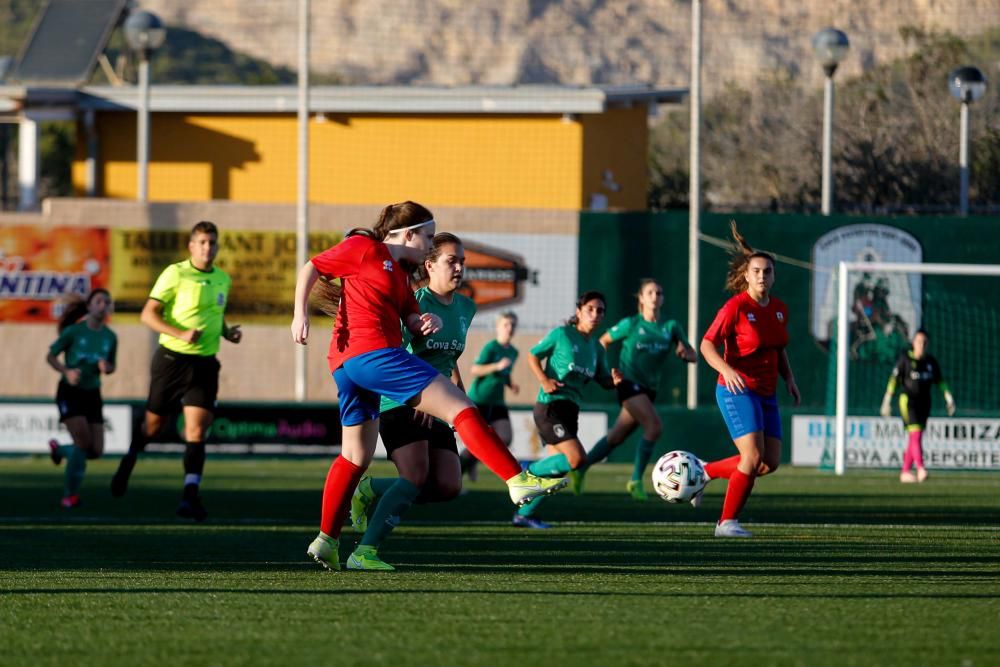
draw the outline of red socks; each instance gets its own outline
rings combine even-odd
[[[707,463],[704,468],[709,477],[713,479],[729,479],[736,469],[740,459],[740,454],[731,457]]]
[[[454,421],[454,427],[468,450],[502,480],[506,480],[521,473],[521,467],[505,445],[488,425],[475,407],[469,407],[458,414]]]
[[[364,469],[354,464],[342,456],[338,456],[331,465],[325,482],[322,499],[321,519],[320,530],[330,537],[336,538],[340,536],[344,521],[350,509],[350,501],[363,473]]]
[[[730,475],[723,506],[720,522],[725,520],[736,519],[743,508],[753,488],[755,478],[736,469]]]

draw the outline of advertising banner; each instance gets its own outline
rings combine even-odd
[[[51,439],[56,439],[62,444],[70,444],[72,440],[65,428],[59,421],[59,414],[55,404],[40,404],[0,403],[0,454],[49,454],[48,442]],[[132,417],[132,407],[128,405],[105,404],[103,412],[105,420],[105,454],[124,454],[127,450],[131,439]]]
[[[548,330],[572,315],[577,292],[578,237],[570,234],[539,235],[506,233],[460,232],[459,236],[468,243],[466,276],[475,288],[475,298],[481,313],[474,319],[470,330],[493,330],[493,316],[483,316],[489,307],[510,307],[517,313],[521,330]]]
[[[273,405],[261,404],[245,405],[220,403],[217,407],[207,441],[208,445],[219,445],[211,451],[252,451],[260,453],[285,453],[312,452],[321,453],[333,451],[332,447],[339,447],[341,439],[341,427],[337,405]],[[165,429],[149,447],[151,451],[173,449],[159,445],[183,443],[184,418],[179,415],[168,422]],[[141,417],[143,406],[136,406],[136,420]]]
[[[567,290],[558,284],[565,276],[576,276],[576,237],[540,240],[512,234],[491,234],[489,243],[466,241],[466,278],[461,290],[476,302],[481,311],[517,305],[524,327],[537,320],[539,327],[552,325],[551,313],[571,310],[575,297],[573,284]],[[296,237],[294,233],[220,230],[220,249],[215,263],[233,279],[226,315],[237,317],[276,315],[286,319],[290,310],[298,268],[296,264]],[[119,312],[139,312],[160,272],[168,265],[187,258],[188,231],[114,229],[109,231],[111,266],[109,286]],[[339,233],[311,233],[309,255],[315,255],[343,240]],[[537,265],[558,259],[540,284]],[[480,328],[492,328],[492,319],[479,318]],[[557,301],[564,307],[553,310]]]
[[[930,418],[923,440],[924,459],[927,468],[950,469],[1000,469],[1000,419]],[[865,417],[849,417],[846,450],[846,463],[849,468],[897,468],[901,466],[907,434],[901,420],[897,418]],[[792,420],[792,465],[833,467],[834,456],[835,428],[833,417],[820,415],[793,415]]]
[[[291,305],[298,268],[296,264],[296,234],[292,232],[233,231],[222,229],[219,240],[220,249],[215,264],[230,275],[232,282],[226,316],[278,315],[287,318]],[[110,288],[120,312],[140,312],[155,281],[165,267],[188,257],[189,231],[115,229],[110,231],[110,242],[112,267]],[[342,237],[339,233],[310,233],[309,255],[316,255],[339,242]]]
[[[84,297],[92,288],[107,287],[109,277],[109,250],[106,229],[68,227],[0,226],[0,321],[29,322],[53,322],[60,316],[63,296],[72,292]]]

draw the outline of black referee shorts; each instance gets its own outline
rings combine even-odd
[[[175,352],[160,346],[153,355],[151,367],[151,378],[149,394],[146,410],[158,415],[166,415],[178,412],[185,406],[200,407],[214,412],[217,398],[219,373],[221,366],[215,356],[188,355]]]

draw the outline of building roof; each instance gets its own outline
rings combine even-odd
[[[680,104],[688,93],[687,88],[655,88],[645,85],[580,87],[533,85],[513,86],[432,87],[428,86],[315,86],[310,89],[310,111],[316,113],[465,114],[573,114],[600,113],[611,109],[637,105]],[[150,91],[150,110],[155,112],[222,113],[258,113],[293,112],[298,106],[298,90],[296,86],[248,86],[152,85]],[[134,110],[140,100],[136,86],[91,86],[77,90],[7,86],[0,86],[0,111],[39,110],[70,107],[85,110]]]

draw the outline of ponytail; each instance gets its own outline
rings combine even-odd
[[[763,258],[769,261],[773,268],[775,260],[771,254],[760,251],[755,251],[738,231],[735,220],[730,220],[730,226],[734,243],[725,284],[725,288],[732,294],[739,294],[747,289],[745,275],[751,259],[756,258]]]

